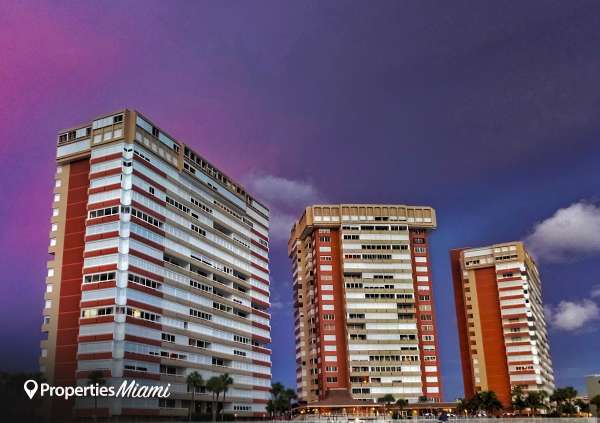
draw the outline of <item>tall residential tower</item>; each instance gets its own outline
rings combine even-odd
[[[441,384],[429,255],[428,233],[436,227],[435,211],[431,208],[390,205],[337,204],[309,206],[292,228],[288,251],[292,262],[295,311],[296,363],[297,391],[300,399],[309,403],[330,398],[332,393],[349,393],[353,400],[372,402],[387,394],[414,402],[424,395],[433,402],[441,399]]]
[[[177,141],[138,112],[123,110],[59,133],[53,208],[44,314],[40,366],[49,381],[56,385],[86,384],[90,371],[101,370],[109,385],[119,385],[125,378],[152,385],[172,384],[170,399],[99,399],[97,415],[186,415],[191,396],[186,384],[186,375],[197,370],[205,379],[227,373],[233,378],[224,407],[224,411],[250,417],[263,415],[271,383],[269,292],[268,245],[269,211],[239,185],[184,144]],[[64,413],[90,414],[91,399],[56,406]],[[210,394],[198,391],[198,412],[207,412],[211,402]]]
[[[520,241],[483,247],[451,250],[451,261],[465,393],[468,398],[480,391],[493,390],[506,408],[511,405],[511,388],[521,386],[525,390],[544,390],[551,392],[555,387],[547,333],[543,309],[540,277],[535,263]]]

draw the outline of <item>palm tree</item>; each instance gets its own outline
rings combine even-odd
[[[106,380],[104,378],[104,373],[100,370],[94,370],[89,373],[88,378],[88,386],[102,386],[106,384]],[[93,416],[94,422],[97,418],[96,414],[97,412],[97,400],[98,396],[94,394],[94,414]]]
[[[408,406],[408,400],[403,398],[401,398],[397,400],[395,404],[398,406],[399,413],[401,418],[403,417],[403,414],[404,408]]]
[[[512,404],[513,410],[517,411],[520,415],[523,410],[527,408],[527,405],[522,386],[516,385],[518,386],[514,386],[511,392],[512,400]]]
[[[217,414],[217,406],[219,399],[220,394],[223,390],[223,385],[221,377],[213,376],[207,381],[206,385],[206,389],[212,393],[212,421],[215,422]]]
[[[502,403],[498,399],[496,393],[493,391],[482,391],[476,394],[477,399],[478,397],[479,408],[485,410],[488,415],[496,413],[502,409]]]
[[[188,389],[191,389],[192,395],[192,402],[189,411],[188,420],[191,421],[192,415],[192,407],[195,415],[196,410],[195,397],[196,390],[203,387],[204,382],[202,376],[196,371],[195,371],[187,375],[186,381]]]
[[[228,373],[225,373],[219,377],[221,378],[223,396],[222,403],[223,401],[222,407],[221,420],[223,421],[224,416],[224,412],[226,393],[228,392],[229,386],[233,384],[234,382],[233,380]]]
[[[472,413],[473,409],[473,403],[471,400],[464,398],[460,398],[457,402],[457,411],[463,414],[467,415]]]
[[[581,399],[576,399],[575,401],[575,405],[577,408],[579,413],[589,414],[590,412],[590,405],[589,403],[584,401]]]
[[[595,406],[596,408],[596,416],[600,416],[600,395],[596,395],[589,400],[590,404]]]
[[[393,395],[391,394],[387,394],[382,397],[378,398],[377,402],[381,404],[384,404],[384,414],[387,414],[387,409],[389,405],[395,402],[395,399]]]
[[[569,386],[568,387],[555,389],[550,398],[551,401],[555,402],[556,406],[556,410],[559,415],[561,415],[564,413],[572,413],[574,408],[573,401],[577,395],[577,391],[573,387]]]
[[[288,388],[289,389],[285,389],[284,393],[286,404],[286,411],[291,414],[292,405],[292,401],[298,398],[295,390],[294,389]]]
[[[537,416],[536,415],[536,411],[541,408],[545,408],[545,400],[548,396],[547,391],[531,391],[527,393],[525,401],[526,406],[531,409],[533,417]]]

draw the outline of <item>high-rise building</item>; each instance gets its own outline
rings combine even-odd
[[[600,374],[592,374],[586,376],[586,383],[588,399],[590,400],[597,396],[600,396]],[[591,405],[592,412],[596,417],[600,417],[600,408],[594,405]]]
[[[465,394],[468,398],[480,391],[494,391],[504,406],[511,406],[511,389],[519,385],[525,390],[545,390],[549,392],[554,389],[554,380],[542,300],[541,282],[537,266],[520,241],[477,248],[458,249],[450,251]]]
[[[433,208],[390,205],[337,204],[309,206],[292,228],[287,251],[292,261],[295,308],[296,368],[297,392],[300,399],[310,403],[329,399],[333,393],[347,392],[355,400],[373,402],[387,394],[417,402],[423,395],[432,401],[439,401],[442,395],[428,241],[428,233],[437,226]]]
[[[93,414],[114,415],[186,415],[191,396],[186,383],[186,375],[197,370],[205,380],[228,373],[234,381],[227,391],[224,411],[242,416],[263,416],[271,383],[268,247],[269,211],[239,185],[184,144],[177,141],[138,112],[123,110],[61,132],[58,137],[57,160],[50,239],[43,331],[46,337],[41,343],[40,368],[53,385],[86,384],[91,371],[101,370],[108,385],[119,385],[125,379],[151,385],[171,385],[169,399],[98,399],[98,408]],[[55,406],[62,413],[89,414],[93,399]],[[195,396],[199,412],[208,412],[212,401],[210,393],[200,390]]]

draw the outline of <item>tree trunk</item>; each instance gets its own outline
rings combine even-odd
[[[216,407],[215,394],[213,393],[212,409],[211,411],[212,417],[212,421],[215,422],[216,420]]]
[[[193,407],[195,412],[195,388],[193,388],[192,393],[192,403],[189,409],[189,412],[188,421],[191,421],[192,415],[192,409]]]
[[[225,406],[226,393],[224,392],[223,391],[222,408],[221,417],[221,421],[224,421],[224,404]]]

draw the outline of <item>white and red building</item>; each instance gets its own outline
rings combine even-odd
[[[136,111],[122,110],[60,133],[58,141],[50,251],[42,331],[48,335],[41,345],[40,365],[48,380],[55,385],[86,384],[90,372],[101,369],[108,385],[119,385],[125,378],[152,385],[171,383],[170,399],[99,399],[97,415],[186,415],[191,399],[185,380],[190,371],[198,371],[205,380],[228,372],[233,379],[224,406],[225,412],[249,417],[263,415],[271,383],[268,238],[269,210],[218,169]],[[90,414],[92,399],[56,405],[55,414]],[[199,412],[209,412],[211,395],[201,390],[196,395]]]

